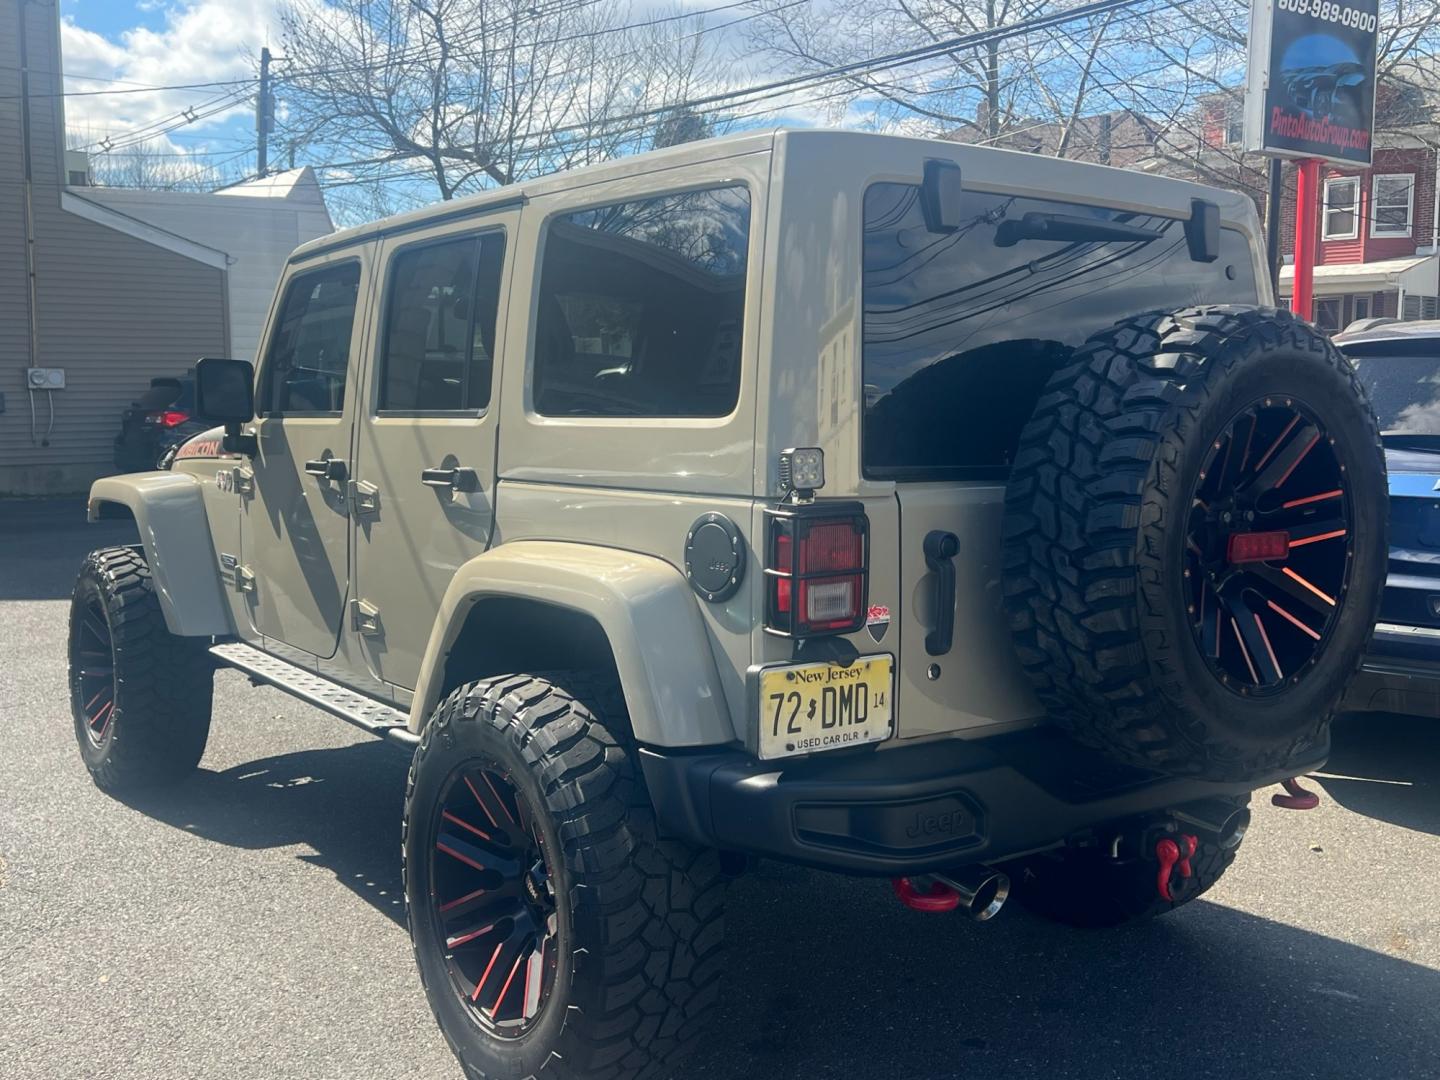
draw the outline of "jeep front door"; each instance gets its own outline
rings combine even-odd
[[[250,491],[242,491],[242,564],[237,571],[237,585],[246,594],[252,628],[271,647],[282,644],[322,658],[335,654],[345,604],[349,570],[349,524],[347,490],[356,379],[351,376],[361,343],[368,249],[354,249],[292,269],[282,288],[259,373],[254,429],[258,450],[250,465]]]
[[[413,689],[440,601],[457,568],[488,547],[494,528],[496,426],[493,408],[502,364],[510,244],[520,212],[513,207],[485,213],[458,230],[454,222],[384,240],[380,251],[379,308],[374,317],[374,344],[358,433],[354,496],[355,594],[350,623],[373,676],[401,687]]]

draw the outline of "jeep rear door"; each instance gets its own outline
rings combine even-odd
[[[282,282],[258,376],[256,434],[259,451],[251,462],[251,491],[242,491],[242,565],[237,572],[248,603],[252,630],[265,638],[267,647],[283,644],[324,659],[336,653],[349,578],[349,517],[347,489],[359,357],[365,320],[372,245],[359,245],[292,266]]]
[[[354,498],[355,592],[351,623],[372,676],[413,690],[441,599],[458,566],[487,549],[493,532],[496,435],[495,409],[504,345],[504,316],[519,207],[514,201],[466,217],[382,238],[369,368],[358,427]]]
[[[871,183],[864,195],[862,368],[864,388],[861,464],[866,479],[894,482],[899,511],[900,625],[897,715],[901,738],[1027,721],[1041,714],[1011,648],[1003,605],[1002,544],[1005,484],[1023,427],[1049,376],[1089,334],[1133,313],[1203,302],[1255,303],[1257,295],[1252,254],[1242,234],[1223,228],[1220,260],[1210,264],[1190,260],[1181,218],[964,188],[958,229],[944,232],[927,229],[920,186],[912,183]],[[1146,237],[1056,240],[1034,238],[1036,223],[1053,214],[1102,226],[1118,224],[1146,230]],[[953,612],[953,630],[945,640],[943,612]],[[953,591],[943,570],[953,568]],[[947,543],[956,554],[941,557]]]

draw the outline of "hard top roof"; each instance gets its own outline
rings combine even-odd
[[[1020,175],[1042,171],[1057,192],[1064,189],[1064,179],[1107,172],[1117,179],[1104,182],[1110,188],[1121,176],[1127,184],[1153,194],[1159,185],[1182,192],[1185,197],[1205,197],[1217,203],[1228,221],[1253,212],[1253,205],[1244,195],[1149,173],[1034,154],[1018,150],[979,146],[951,141],[843,130],[804,128],[777,128],[727,135],[638,154],[518,182],[339,231],[299,246],[291,256],[292,261],[368,240],[381,233],[408,231],[557,191],[570,190],[608,181],[769,150],[783,141],[789,153],[832,150],[840,146],[872,160],[884,152],[884,146],[918,148],[942,158],[1017,158],[999,171]]]

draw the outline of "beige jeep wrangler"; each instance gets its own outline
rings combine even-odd
[[[1009,895],[1072,924],[1110,924],[1175,908],[1211,886],[1236,856],[1251,790],[1311,770],[1326,758],[1330,717],[1371,633],[1385,566],[1385,477],[1376,425],[1351,370],[1320,332],[1274,309],[1253,206],[1240,196],[1154,176],[955,144],[847,133],[788,130],[701,142],[498,190],[336,234],[297,249],[281,277],[258,363],[206,358],[196,369],[200,414],[222,426],[185,444],[171,470],[103,479],[91,489],[90,516],[133,516],[143,544],[91,554],[73,594],[70,680],[78,743],[97,784],[110,791],[176,780],[197,766],[211,725],[213,668],[234,667],[413,751],[404,825],[405,889],[417,963],[435,1016],[469,1076],[621,1078],[668,1070],[721,994],[725,882],[759,856],[888,879],[907,906],[993,916]]]

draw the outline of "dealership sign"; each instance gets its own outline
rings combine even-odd
[[[1249,48],[1249,69],[1245,109],[1245,148],[1282,157],[1315,158],[1366,165],[1371,162],[1375,91],[1378,0],[1252,0]]]

